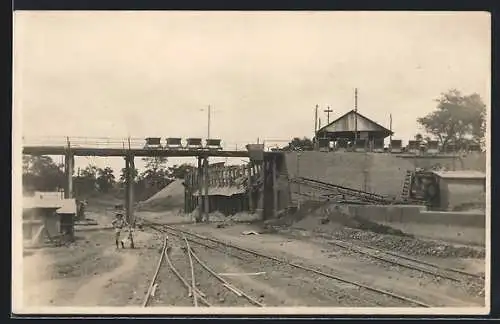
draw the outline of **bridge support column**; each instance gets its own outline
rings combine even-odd
[[[253,163],[251,162],[250,161],[247,167],[247,176],[248,182],[247,180],[248,196],[248,207],[249,213],[252,213],[254,210],[253,203],[252,176]]]
[[[266,183],[266,163],[263,159],[260,164],[259,167],[259,177],[262,181],[259,189],[259,194],[257,211],[260,216],[262,220],[265,220],[265,208],[264,203],[265,205]]]
[[[125,198],[126,218],[127,222],[133,226],[135,225],[134,210],[134,173],[135,168],[134,157],[133,155],[128,155],[125,157],[126,165],[126,189]]]
[[[68,149],[68,151],[65,155],[65,173],[67,178],[67,182],[66,187],[64,193],[64,197],[65,199],[69,199],[73,197],[73,184],[74,162],[74,156]]]
[[[196,220],[196,222],[200,222],[202,221],[203,211],[203,198],[202,193],[203,183],[203,179],[202,158],[198,156],[198,166],[197,170],[198,174],[198,179],[197,183],[198,189],[198,205],[197,203],[198,210],[198,214]]]
[[[275,156],[271,163],[272,163],[272,176],[273,196],[273,218],[275,219],[277,218],[278,208],[278,196],[277,175],[277,157]]]
[[[209,187],[209,170],[208,166],[209,166],[208,158],[204,156],[203,160],[203,164],[204,182],[204,206],[205,218],[205,222],[209,222],[209,211],[210,213],[209,206],[209,191],[208,193]]]

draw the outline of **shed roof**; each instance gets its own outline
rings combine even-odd
[[[57,213],[62,214],[76,214],[76,199],[65,199],[49,198],[41,199],[38,197],[23,197],[23,209],[33,209],[37,208],[46,209],[55,209]]]
[[[462,170],[460,171],[433,171],[433,173],[437,175],[439,177],[445,179],[485,179],[487,175],[483,172],[474,170]]]
[[[60,214],[76,214],[77,210],[76,204],[76,200],[74,199],[64,199],[60,202],[62,202],[62,206],[56,212]]]

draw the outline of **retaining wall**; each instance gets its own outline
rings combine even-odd
[[[356,189],[399,197],[401,193],[405,176],[407,170],[413,170],[417,168],[426,168],[439,165],[449,170],[479,170],[484,172],[486,168],[486,157],[484,153],[473,153],[463,156],[411,157],[386,153],[327,152],[309,151],[305,152],[285,152],[286,166],[289,177],[302,176]],[[301,186],[301,192],[304,193],[308,191],[307,187]],[[291,186],[292,193],[296,192],[296,186]]]
[[[471,244],[484,246],[486,233],[485,228],[485,213],[457,212],[449,212],[427,211],[425,207],[419,206],[396,205],[394,206],[376,206],[350,205],[343,208],[347,212],[351,215],[355,215],[385,225],[398,229],[406,233],[425,238],[459,243],[464,244]]]

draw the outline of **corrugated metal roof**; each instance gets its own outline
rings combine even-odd
[[[487,175],[483,172],[474,170],[463,170],[459,171],[431,171],[439,177],[445,179],[485,179]]]
[[[229,196],[227,197],[237,194],[241,194],[245,192],[247,190],[243,187],[238,187],[230,186],[232,187],[226,186],[228,187],[210,187],[208,191],[208,195],[211,196],[217,195],[220,196]],[[198,191],[197,191],[193,193],[193,196],[198,196]],[[202,195],[204,195],[204,191],[202,191]]]

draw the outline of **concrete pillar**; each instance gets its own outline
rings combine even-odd
[[[252,193],[252,170],[253,164],[254,163],[250,162],[247,167],[247,179],[248,186],[247,184],[248,190],[248,209],[251,214],[253,212],[253,208]]]
[[[272,161],[272,172],[273,200],[273,218],[277,218],[278,208],[278,197],[277,178],[277,158],[276,155]]]
[[[202,201],[203,197],[202,196],[203,180],[202,157],[198,157],[198,184],[197,182],[198,190],[198,216],[197,220],[198,222],[202,220],[203,212],[203,206]]]
[[[258,168],[259,176],[262,182],[260,187],[258,191],[258,203],[257,211],[260,215],[261,219],[264,220],[264,205],[265,185],[266,181],[265,176],[265,161],[261,161],[261,163]]]
[[[125,160],[125,173],[126,171],[125,186],[124,205],[126,209],[128,208],[129,204],[129,193],[128,195],[129,189],[129,179],[128,174],[130,171],[130,165],[129,160],[126,155],[124,158]],[[126,217],[126,221],[128,221],[128,213],[127,211]]]
[[[209,180],[210,182],[209,175],[209,170],[208,168],[209,164],[208,159],[206,156],[203,160],[204,180],[204,201],[205,221],[208,222],[209,220],[209,197],[208,193],[209,187]]]
[[[74,161],[74,157],[70,151],[68,151],[65,156],[65,171],[67,179],[67,184],[65,189],[64,196],[65,199],[69,199],[73,197],[73,183]]]
[[[128,223],[135,226],[134,209],[134,168],[135,170],[134,155],[129,155],[125,157],[126,161],[127,176],[126,183],[126,205],[125,203],[126,209],[126,218]]]

